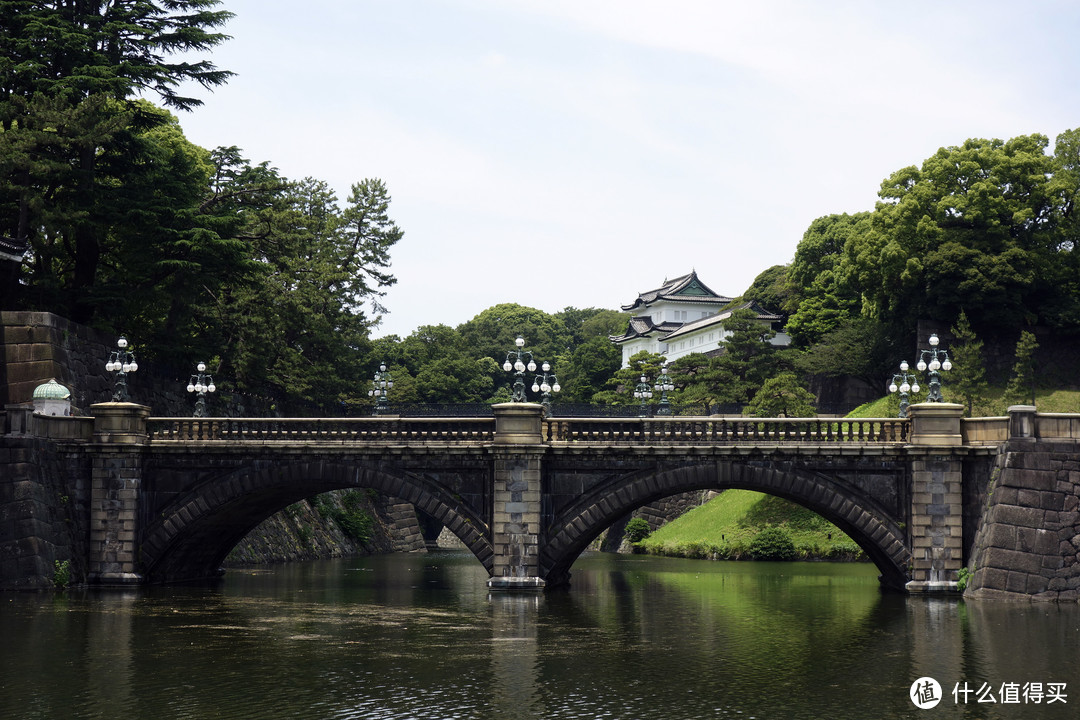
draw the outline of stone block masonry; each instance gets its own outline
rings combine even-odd
[[[497,578],[537,578],[539,574],[539,551],[538,544],[541,510],[540,465],[541,453],[522,449],[500,449],[495,459],[495,485],[493,495],[493,543],[496,559],[493,576]]]
[[[1080,601],[1080,440],[1065,438],[1014,437],[1005,446],[998,460],[983,523],[976,537],[970,567],[974,570],[966,594],[972,597],[1026,600]]]

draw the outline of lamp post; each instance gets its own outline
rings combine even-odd
[[[541,366],[542,374],[535,377],[531,390],[535,393],[540,392],[542,399],[541,403],[546,413],[550,413],[551,409],[551,394],[560,392],[561,388],[555,374],[550,372],[552,368],[550,364],[545,361]]]
[[[128,348],[128,340],[122,336],[117,341],[117,350],[112,351],[111,355],[105,366],[106,371],[116,373],[112,402],[130,402],[130,397],[128,392],[126,374],[137,371],[138,367],[134,354]]]
[[[388,394],[389,389],[393,389],[393,381],[385,363],[381,363],[373,378],[372,387],[368,392],[369,396],[375,398],[376,403],[373,409],[373,415],[377,416],[389,409]]]
[[[525,342],[522,336],[518,336],[515,341],[516,349],[508,352],[502,368],[507,372],[515,371],[515,377],[512,396],[512,402],[519,403],[527,402],[524,375],[525,371],[535,372],[537,368],[531,352],[523,350]]]
[[[908,417],[909,400],[909,392],[918,393],[920,389],[916,376],[908,373],[909,367],[907,361],[902,361],[899,367],[900,373],[895,374],[890,385],[888,387],[889,392],[895,393],[899,392],[900,400],[899,417],[904,418]]]
[[[928,340],[932,348],[920,350],[920,359],[916,366],[919,371],[929,370],[929,383],[928,402],[943,402],[943,396],[941,390],[941,378],[938,370],[947,371],[952,370],[952,364],[948,357],[947,351],[938,349],[939,340],[936,334],[932,334]],[[929,362],[926,361],[929,356]]]
[[[207,417],[206,404],[206,394],[215,392],[216,388],[212,376],[206,373],[207,367],[205,363],[199,362],[196,367],[197,373],[192,375],[186,388],[189,393],[197,393],[194,413],[194,417],[199,418]]]
[[[639,383],[635,386],[634,397],[640,400],[640,406],[639,417],[648,417],[648,405],[647,401],[652,398],[653,394],[651,387],[645,375],[641,375]]]
[[[667,373],[667,362],[666,358],[660,369],[660,374],[657,378],[654,387],[654,389],[662,394],[656,414],[664,416],[671,415],[671,408],[667,393],[674,390],[674,386],[669,375]]]

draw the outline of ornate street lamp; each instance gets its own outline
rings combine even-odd
[[[665,359],[660,369],[660,375],[658,376],[654,385],[654,389],[662,394],[656,414],[663,416],[671,415],[671,408],[667,393],[674,390],[675,387],[670,377],[667,373],[667,361]]]
[[[393,388],[393,381],[385,363],[381,363],[378,370],[374,375],[372,383],[372,388],[368,391],[369,397],[376,398],[376,403],[373,410],[373,415],[379,415],[389,410],[388,391]]]
[[[899,392],[900,400],[899,418],[904,418],[908,417],[909,400],[909,392],[914,393],[918,393],[920,389],[916,376],[908,373],[909,367],[907,361],[902,361],[900,365],[900,373],[894,375],[891,383],[888,387],[889,392],[894,393]]]
[[[952,364],[948,357],[947,351],[938,349],[939,340],[936,334],[932,334],[928,340],[932,348],[920,351],[920,359],[916,366],[919,371],[929,370],[929,383],[928,402],[943,402],[943,396],[941,390],[941,379],[938,370],[947,371],[952,370]],[[930,358],[928,363],[926,357]]]
[[[523,337],[518,336],[515,341],[516,349],[508,352],[502,368],[507,372],[515,371],[515,377],[512,396],[512,402],[521,403],[527,402],[524,375],[525,371],[535,372],[537,368],[531,352],[522,350],[525,343]]]
[[[126,374],[137,371],[138,367],[134,354],[128,348],[128,341],[122,335],[117,342],[118,350],[112,351],[110,359],[105,364],[106,371],[116,373],[113,397],[113,402],[130,402],[130,397],[128,392]]]
[[[652,398],[653,394],[651,387],[645,375],[641,375],[640,381],[636,386],[634,392],[634,397],[641,400],[639,417],[647,417],[649,413],[647,401]]]
[[[215,392],[216,388],[211,375],[206,373],[207,367],[205,363],[199,362],[197,365],[197,373],[192,375],[186,388],[189,393],[197,393],[194,413],[194,417],[199,418],[207,417],[206,402],[205,394]]]
[[[555,374],[550,372],[552,368],[548,362],[544,362],[541,367],[542,375],[537,375],[531,388],[534,393],[540,392],[542,399],[541,403],[546,413],[550,413],[551,409],[551,394],[560,392],[561,388]]]

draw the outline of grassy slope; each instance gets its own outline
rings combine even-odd
[[[853,559],[861,553],[858,546],[840,530],[815,513],[780,498],[746,490],[727,490],[701,507],[693,509],[659,529],[639,544],[647,553],[701,558],[732,559],[748,558],[748,548],[753,538],[764,528],[772,526],[784,528],[791,537],[801,558]]]
[[[1041,389],[1036,392],[1036,407],[1039,412],[1048,413],[1080,413],[1080,390],[1045,390]],[[898,411],[899,401],[897,395],[890,395],[860,406],[850,413],[848,417],[867,418],[895,417]],[[1003,397],[1005,388],[997,387],[988,389],[986,401],[975,404],[973,416],[978,417],[1004,416],[1007,411]],[[948,384],[942,390],[948,402],[963,403],[963,399],[949,392]]]

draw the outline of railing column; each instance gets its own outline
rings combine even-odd
[[[912,566],[906,588],[909,592],[955,592],[963,553],[962,523],[963,519],[963,478],[962,457],[949,451],[963,443],[960,428],[963,405],[947,403],[921,403],[910,406],[911,428],[909,454],[911,458],[912,484],[910,533],[912,546]]]
[[[142,474],[143,449],[148,441],[146,422],[150,408],[130,403],[102,403],[91,406],[90,411],[94,418],[94,441],[99,450],[93,458],[90,510],[90,541],[88,563],[88,580],[92,583],[111,585],[127,585],[140,583],[142,579],[137,567],[137,524]]]
[[[1036,407],[1025,405],[1016,405],[1008,407],[1009,421],[1009,439],[1032,439],[1036,437]]]
[[[490,588],[515,589],[543,588],[546,582],[539,575],[539,555],[541,504],[541,462],[545,449],[542,436],[543,406],[535,404],[505,403],[494,405],[496,428],[492,450],[494,458],[492,523],[492,544],[495,552],[491,579],[487,582]]]

